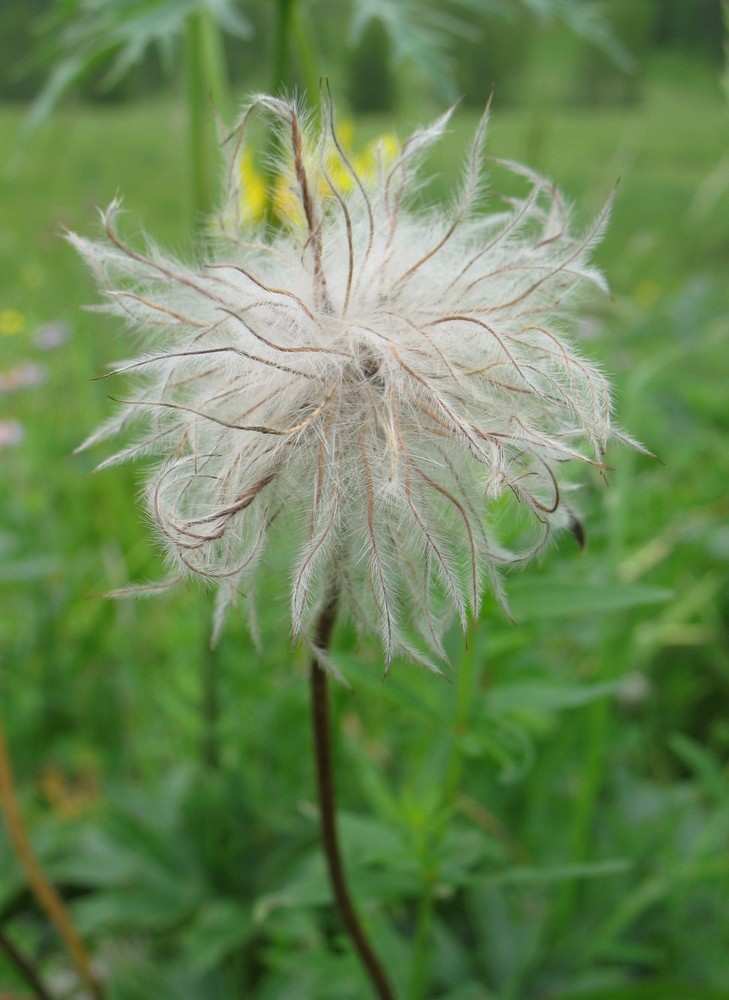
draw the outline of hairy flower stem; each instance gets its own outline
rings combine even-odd
[[[37,1000],[53,1000],[52,994],[48,991],[29,960],[22,954],[0,926],[0,949],[16,970],[19,975],[33,991]]]
[[[58,931],[71,961],[81,981],[95,1000],[103,1000],[103,991],[92,971],[88,954],[63,900],[47,879],[30,844],[17,801],[3,725],[0,718],[0,807],[4,813],[8,831],[19,861],[27,877],[29,886],[39,905]]]
[[[395,995],[384,971],[362,927],[354,906],[346,880],[337,831],[334,781],[332,763],[331,728],[327,674],[314,656],[310,671],[312,719],[322,842],[332,889],[341,918],[380,1000],[394,1000]],[[325,651],[329,646],[336,616],[338,597],[335,591],[330,597],[318,619],[315,635],[315,646]]]

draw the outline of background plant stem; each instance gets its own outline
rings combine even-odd
[[[276,17],[273,64],[271,84],[271,93],[275,96],[279,96],[289,88],[292,84],[290,36],[291,36],[291,23],[295,0],[278,0],[276,10]]]
[[[290,27],[291,37],[296,49],[303,85],[306,91],[309,103],[313,111],[317,112],[319,105],[318,97],[319,97],[321,74],[319,70],[316,54],[312,45],[311,36],[307,29],[305,20],[302,14],[301,5],[294,1],[290,16]]]
[[[186,83],[189,124],[189,151],[191,186],[191,198],[195,228],[198,234],[214,208],[217,187],[217,140],[214,110],[223,121],[229,115],[229,99],[223,51],[218,27],[210,14],[204,11],[195,11],[188,16],[186,27]]]
[[[0,926],[0,949],[6,956],[21,977],[35,993],[37,1000],[53,1000],[52,995],[48,991],[31,963],[20,951]]]
[[[329,875],[336,903],[342,920],[380,1000],[394,1000],[394,993],[386,975],[363,929],[353,903],[346,879],[336,824],[336,806],[332,760],[331,729],[327,674],[314,656],[310,669],[312,719],[322,842]],[[316,628],[315,643],[317,648],[325,650],[329,647],[336,617],[338,595],[334,593],[321,612]]]
[[[477,679],[475,642],[476,635],[473,629],[466,641],[458,670],[449,747],[444,768],[443,790],[440,803],[439,816],[432,835],[427,839],[422,863],[424,874],[423,882],[424,886],[418,904],[415,939],[412,956],[408,996],[408,1000],[422,1000],[426,993],[432,946],[432,926],[435,913],[435,895],[438,879],[437,851],[449,829],[456,798],[463,772],[463,755],[461,749],[461,738],[467,727],[471,708],[474,687]]]
[[[48,882],[32,848],[18,806],[2,719],[0,717],[0,801],[10,837],[19,861],[27,877],[29,886],[39,905],[58,931],[71,961],[85,987],[96,1000],[103,1000],[103,992],[92,971],[88,954],[65,904],[53,886]]]
[[[573,813],[570,834],[570,861],[576,864],[588,860],[590,853],[590,841],[600,794],[605,780],[613,719],[613,700],[603,697],[590,705],[585,713],[587,738],[584,750],[582,780]],[[608,560],[609,572],[612,578],[618,578],[621,555],[627,550],[629,494],[625,484],[631,481],[636,460],[635,452],[630,452],[623,457],[620,483],[614,485],[606,503],[607,514]],[[619,675],[630,637],[603,620],[597,658],[599,669],[597,681],[613,680]],[[573,921],[581,886],[575,879],[566,882],[558,899],[552,926],[553,941],[565,933]],[[644,377],[631,379],[625,394],[623,409],[626,426],[632,420],[637,423],[637,406],[645,391]]]

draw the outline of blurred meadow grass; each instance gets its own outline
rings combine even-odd
[[[353,687],[335,692],[343,830],[354,884],[367,916],[383,908],[390,920],[371,923],[377,945],[403,987],[410,939],[432,927],[432,995],[453,1000],[726,998],[729,979],[729,645],[728,579],[729,381],[729,111],[714,70],[696,58],[659,53],[646,63],[640,102],[593,108],[549,100],[500,108],[497,89],[487,154],[524,161],[557,181],[587,227],[620,179],[610,225],[597,256],[613,291],[584,320],[589,353],[615,375],[618,422],[656,454],[655,459],[613,445],[608,489],[595,476],[580,493],[589,544],[582,555],[568,537],[540,563],[506,581],[516,627],[489,601],[464,653],[460,636],[452,635],[454,680],[440,680],[398,661],[384,683],[378,647],[338,630],[338,658]],[[262,653],[254,649],[242,623],[233,618],[216,653],[209,653],[210,599],[196,586],[140,603],[106,601],[93,594],[162,572],[150,532],[139,517],[137,470],[125,467],[90,476],[95,457],[71,452],[110,410],[108,383],[92,380],[127,351],[115,323],[80,309],[98,299],[87,273],[60,236],[64,228],[95,232],[95,210],[123,192],[127,235],[145,231],[181,257],[191,255],[180,106],[171,96],[120,106],[62,108],[18,154],[23,107],[0,106],[0,328],[0,372],[34,362],[46,372],[44,384],[0,396],[0,422],[18,420],[26,437],[0,452],[0,699],[33,840],[54,879],[68,890],[79,925],[115,977],[114,998],[365,999],[351,954],[325,916],[328,891],[316,841],[303,653],[289,648],[285,595],[265,594]],[[62,964],[38,914],[24,895],[17,865],[0,829],[0,912],[16,914],[20,939],[54,968]],[[443,180],[428,197],[444,197],[457,172],[477,112],[459,111],[450,138],[430,158]],[[390,116],[359,115],[354,144],[393,128]],[[37,330],[50,322],[67,324],[68,340],[51,350],[38,346]],[[437,110],[425,103],[402,110],[398,133]],[[415,906],[424,885],[431,889],[431,914]],[[16,985],[0,957],[0,989]]]

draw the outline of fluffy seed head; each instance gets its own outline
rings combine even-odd
[[[479,125],[458,190],[449,208],[423,207],[416,167],[425,148],[444,135],[449,114],[414,134],[395,151],[383,150],[375,169],[360,177],[338,139],[331,104],[325,101],[320,127],[311,126],[293,103],[261,95],[252,101],[230,139],[228,182],[216,234],[203,265],[187,267],[153,248],[132,249],[117,235],[115,203],[104,215],[105,240],[70,239],[92,266],[108,298],[107,310],[122,316],[143,341],[140,355],[116,367],[132,384],[119,413],[89,438],[84,447],[133,427],[138,432],[101,465],[152,455],[145,500],[177,578],[190,573],[219,584],[216,631],[229,604],[242,592],[252,613],[255,579],[268,554],[285,564],[294,633],[309,640],[316,611],[336,587],[349,614],[362,629],[379,631],[388,662],[397,650],[430,665],[442,652],[440,637],[450,612],[465,622],[478,611],[486,581],[500,595],[499,566],[527,558],[544,544],[555,526],[577,524],[564,499],[559,465],[570,459],[601,466],[610,429],[610,397],[605,377],[578,354],[562,330],[574,290],[603,280],[587,259],[607,213],[586,234],[574,235],[559,195],[546,180],[515,164],[507,165],[526,181],[527,194],[505,200],[498,212],[479,212],[486,115]],[[277,189],[289,192],[281,225],[251,224],[242,185],[248,124],[257,111],[278,133]],[[500,497],[533,514],[535,535],[520,555],[507,550],[494,529]]]

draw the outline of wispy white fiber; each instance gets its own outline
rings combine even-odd
[[[501,599],[500,566],[527,558],[542,547],[555,527],[575,524],[561,485],[561,464],[570,459],[602,467],[612,414],[608,383],[599,370],[580,355],[567,334],[574,293],[586,284],[604,285],[588,254],[605,225],[607,209],[586,233],[574,235],[564,204],[550,183],[520,165],[508,164],[530,188],[492,213],[481,213],[483,117],[450,208],[425,207],[417,166],[429,144],[445,140],[449,114],[411,137],[369,177],[358,177],[337,137],[331,104],[324,102],[321,128],[307,123],[294,103],[260,95],[251,102],[229,142],[228,179],[216,237],[203,266],[186,266],[153,247],[132,248],[117,233],[117,202],[103,215],[104,240],[68,237],[91,265],[106,296],[105,309],[123,318],[139,342],[139,354],[115,369],[124,379],[120,410],[84,446],[124,433],[124,445],[101,466],[139,457],[151,458],[144,500],[172,565],[172,577],[195,574],[220,586],[214,629],[219,632],[229,606],[242,593],[252,606],[255,579],[271,562],[285,560],[293,631],[311,645],[314,616],[336,586],[346,611],[362,630],[379,632],[388,663],[397,651],[429,666],[443,655],[440,636],[451,613],[464,624],[478,613],[485,584]],[[241,160],[252,114],[259,113],[276,130],[283,151],[275,169],[286,184],[292,207],[279,226],[244,226]],[[498,539],[493,509],[502,496],[532,513],[535,532],[527,551],[509,552]]]

